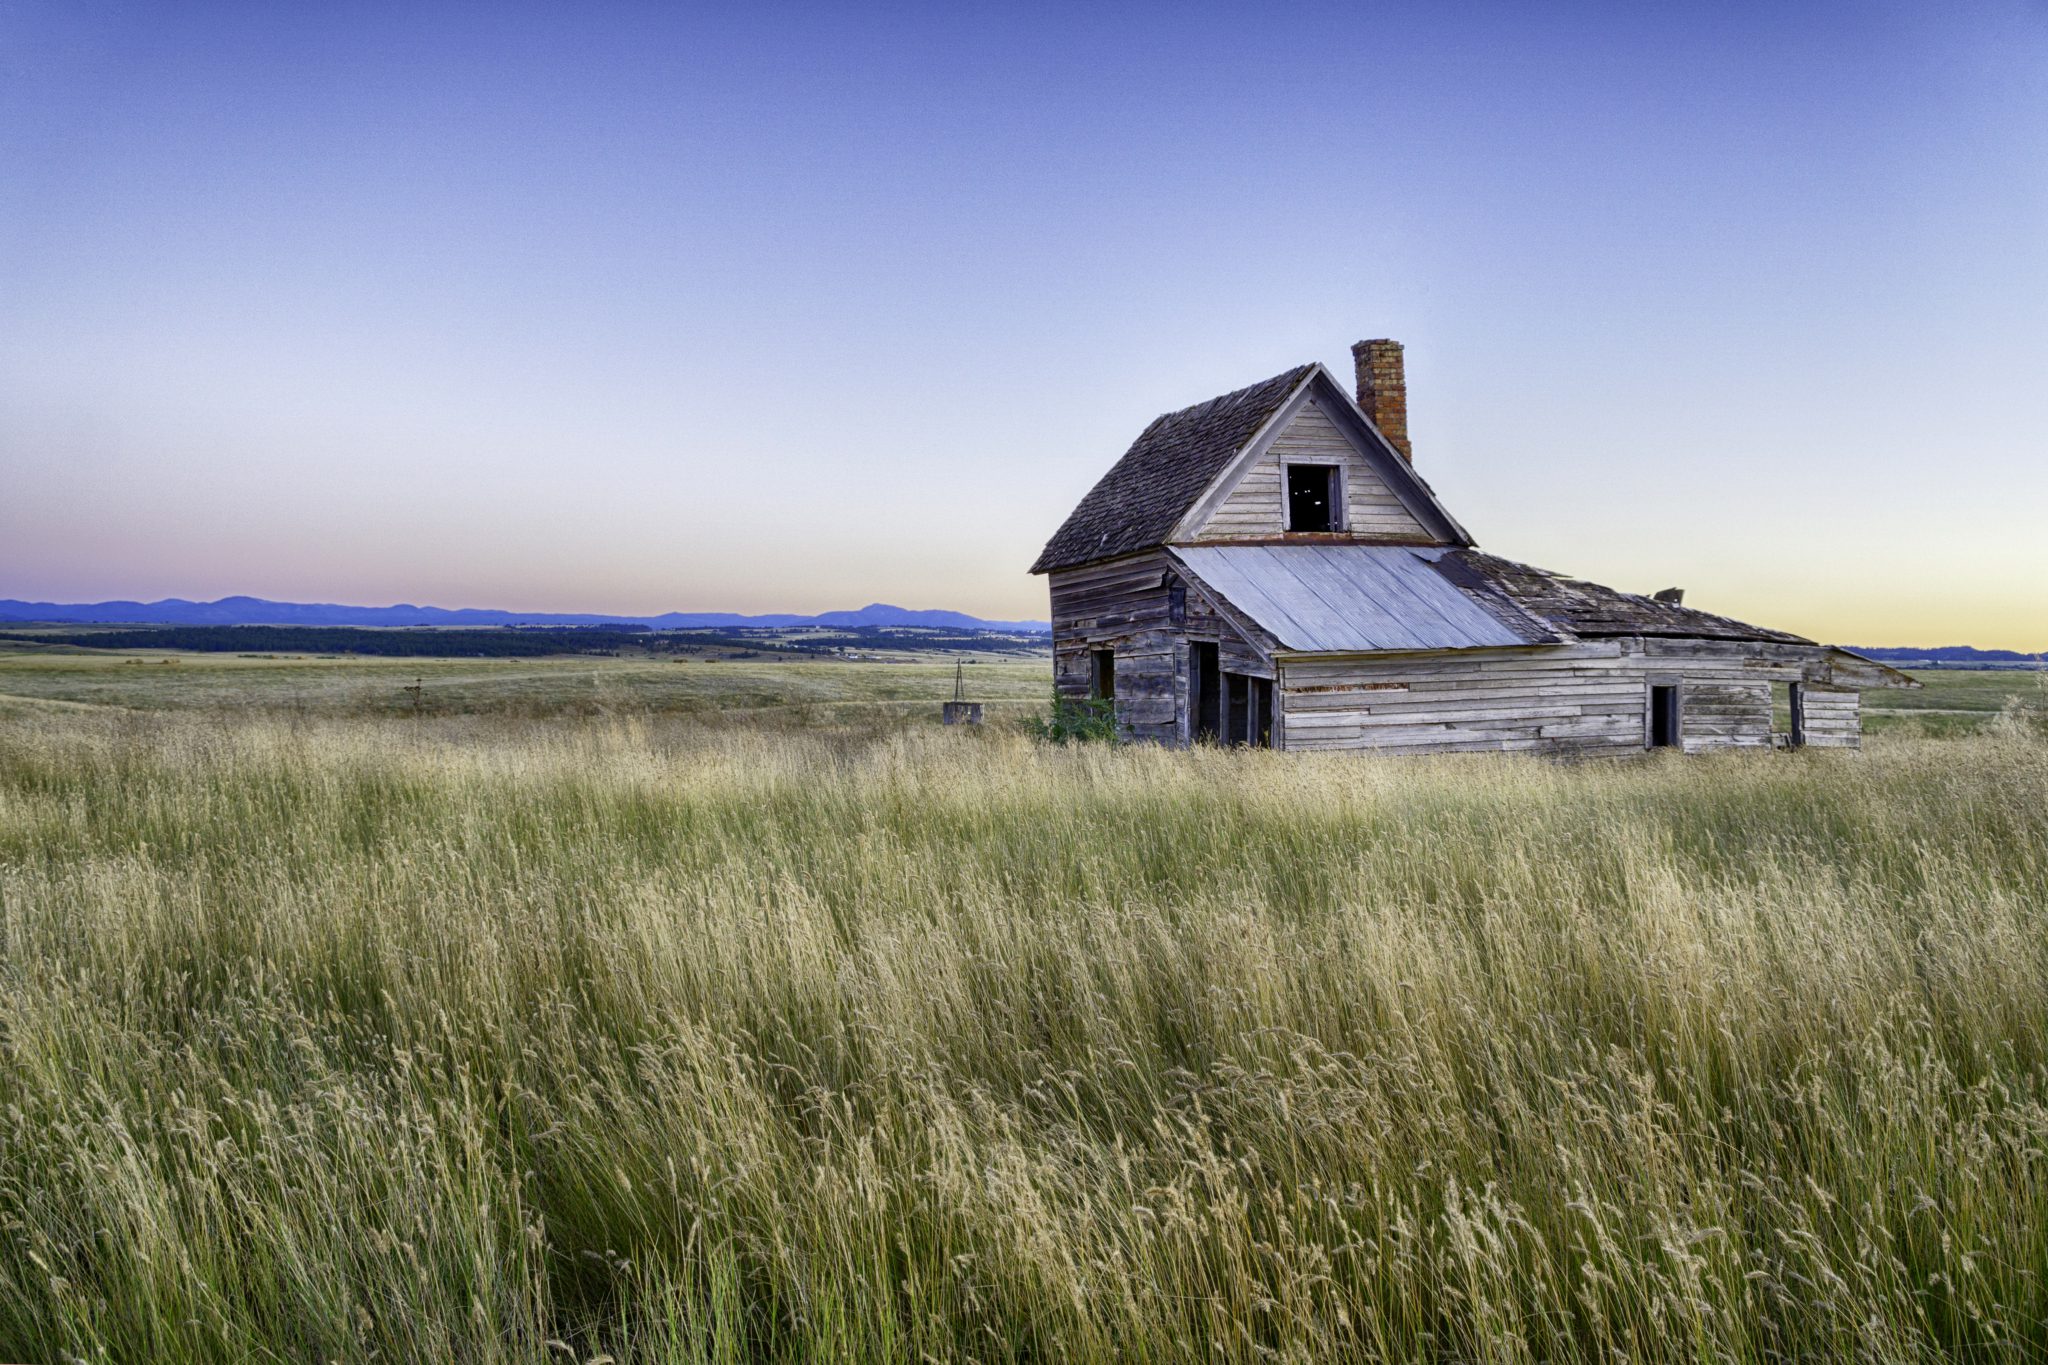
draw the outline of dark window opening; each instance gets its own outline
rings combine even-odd
[[[1342,518],[1338,510],[1339,471],[1336,465],[1291,464],[1286,467],[1288,514],[1287,529],[1294,532],[1328,532],[1341,529]]]
[[[1176,625],[1185,624],[1187,591],[1186,583],[1177,575],[1169,573],[1165,578],[1169,622]]]
[[[1650,687],[1649,748],[1679,747],[1681,742],[1681,729],[1680,690],[1677,684],[1658,684]]]
[[[1100,700],[1115,700],[1115,658],[1113,650],[1096,650],[1091,652],[1091,697]]]
[[[1190,647],[1191,713],[1193,720],[1190,738],[1195,742],[1216,741],[1220,738],[1221,720],[1221,683],[1219,647],[1216,643],[1195,642]]]

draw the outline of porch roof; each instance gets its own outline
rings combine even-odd
[[[1542,621],[1504,598],[1468,593],[1439,567],[1450,547],[1347,545],[1176,545],[1170,550],[1188,572],[1271,635],[1287,651],[1352,652],[1463,649],[1558,643],[1559,637]]]

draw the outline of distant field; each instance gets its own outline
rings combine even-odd
[[[1978,733],[1928,737],[1902,705],[1863,753],[1753,753],[1595,764],[1042,746],[1014,722],[1044,698],[1045,662],[969,666],[997,721],[977,732],[938,727],[947,663],[254,660],[0,656],[0,1360],[197,1362],[1288,1361],[2035,1361],[2048,1350],[2048,733],[1997,708],[2026,678],[1932,674],[1918,715],[1966,713]]]
[[[937,712],[938,703],[953,694],[955,667],[951,656],[908,656],[884,661],[744,660],[493,659],[265,657],[157,652],[123,654],[81,651],[0,653],[0,709],[50,703],[149,710],[230,709],[328,716],[410,716],[416,708],[411,686],[419,685],[417,709],[427,716],[543,717],[688,713],[715,720],[774,707],[788,724],[845,719],[872,712]],[[1051,687],[1050,660],[980,657],[964,665],[970,695],[1003,714],[1043,705]]]
[[[707,715],[735,709],[792,708],[811,718],[852,716],[864,708],[911,708],[952,696],[954,656],[880,650],[875,660],[603,658],[481,659],[329,657],[244,657],[213,653],[10,650],[0,641],[0,706],[40,701],[157,709],[228,707],[333,714],[410,715],[415,703],[405,688],[421,681],[420,708],[428,714],[555,716],[626,710]],[[1917,672],[1924,689],[1872,691],[1864,699],[1871,733],[1939,736],[1971,732],[1996,715],[2009,699],[2048,705],[2048,674],[2025,671],[1929,670]],[[1050,689],[1049,658],[982,654],[966,666],[971,697],[994,704],[994,713],[1016,715],[1042,704]]]
[[[1882,690],[1865,694],[1866,728],[1876,735],[1922,734],[1936,736],[1971,732],[1980,727],[2013,700],[2036,706],[2048,706],[2048,671],[1922,669],[1912,673],[1924,686],[1918,690]]]

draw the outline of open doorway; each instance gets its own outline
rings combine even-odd
[[[1221,682],[1219,646],[1212,642],[1193,642],[1190,646],[1190,741],[1195,742],[1219,742],[1221,735]]]
[[[1116,693],[1115,660],[1114,651],[1109,649],[1091,650],[1090,659],[1090,697],[1097,700],[1114,702]]]
[[[1649,691],[1646,741],[1649,748],[1682,747],[1682,695],[1680,685],[1675,682],[1650,684]]]
[[[1773,684],[1772,744],[1780,748],[1799,748],[1805,745],[1805,688],[1801,682]]]
[[[1223,673],[1222,743],[1255,747],[1271,747],[1272,684],[1270,680],[1233,673]]]

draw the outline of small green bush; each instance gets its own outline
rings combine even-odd
[[[1097,698],[1078,700],[1063,697],[1054,691],[1048,717],[1031,717],[1026,724],[1033,737],[1043,741],[1060,744],[1116,741],[1121,735],[1112,700]]]

